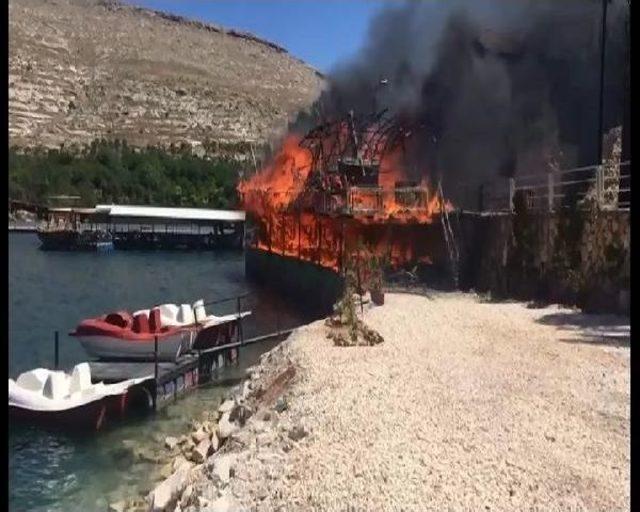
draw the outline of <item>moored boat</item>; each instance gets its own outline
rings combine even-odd
[[[82,321],[70,335],[76,337],[89,355],[101,359],[122,359],[151,361],[155,359],[155,341],[157,337],[157,356],[159,361],[175,361],[181,354],[189,349],[195,336],[195,329],[190,326],[178,326],[162,325],[159,308],[153,308],[148,316],[143,311],[132,315],[127,312],[117,312]]]
[[[158,361],[174,361],[181,355],[192,349],[199,332],[219,327],[221,331],[230,333],[234,331],[240,319],[251,314],[250,310],[224,316],[218,316],[206,313],[204,301],[200,299],[193,304],[164,304],[148,309],[136,311],[132,314],[125,312],[118,312],[82,321],[70,335],[76,337],[90,356],[102,359],[155,360],[155,339],[158,338]]]
[[[82,363],[75,366],[71,374],[39,368],[23,373],[15,380],[9,378],[9,411],[12,418],[29,422],[43,424],[49,427],[84,428],[100,428],[109,415],[120,416],[124,414],[127,404],[127,399],[132,389],[153,376],[127,380],[112,384],[92,383],[89,363]]]
[[[37,234],[43,250],[67,250],[90,251],[97,251],[102,252],[114,249],[113,239],[110,233],[105,231],[80,231],[69,229],[47,229],[38,229]]]

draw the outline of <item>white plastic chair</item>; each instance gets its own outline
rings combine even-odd
[[[195,317],[193,309],[190,305],[186,304],[181,304],[177,319],[179,324],[184,325],[190,325],[195,323]]]
[[[44,387],[46,381],[49,374],[48,370],[41,368],[39,368],[20,374],[16,381],[16,385],[24,389],[41,393]]]
[[[63,400],[69,393],[69,384],[68,377],[62,372],[50,372],[45,383],[43,390],[43,395],[47,398],[54,400]]]
[[[204,305],[204,300],[200,299],[193,304],[193,309],[195,314],[195,318],[197,322],[201,323],[207,320],[207,318]]]
[[[89,363],[85,363],[81,363],[75,366],[72,373],[69,388],[69,393],[81,392],[88,389],[92,387],[91,380],[91,376]]]
[[[180,308],[174,304],[163,304],[158,306],[159,311],[160,309],[161,323],[163,326],[167,325],[168,326],[176,324],[179,311]]]

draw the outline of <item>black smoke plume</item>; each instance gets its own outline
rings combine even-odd
[[[366,44],[356,58],[337,67],[330,75],[330,84],[314,107],[312,117],[300,116],[292,128],[305,132],[312,124],[341,117],[350,110],[362,115],[385,108],[423,128],[410,139],[407,148],[408,168],[415,175],[441,176],[451,191],[459,183],[478,183],[503,175],[528,174],[546,171],[552,160],[562,167],[595,164],[597,159],[602,1],[598,0],[470,1],[428,1],[424,0],[390,5],[372,21]],[[626,61],[628,57],[628,1],[614,0],[608,6],[604,130],[622,124]]]

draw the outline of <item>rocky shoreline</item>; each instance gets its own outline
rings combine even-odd
[[[261,459],[273,457],[277,460],[279,450],[285,453],[291,449],[292,445],[307,435],[305,428],[284,418],[283,414],[288,408],[284,394],[289,383],[295,376],[295,369],[288,356],[289,341],[286,340],[261,356],[260,363],[246,370],[246,379],[230,391],[215,411],[205,411],[204,420],[192,420],[190,433],[179,436],[168,436],[163,440],[164,456],[147,453],[135,453],[139,457],[146,458],[157,463],[164,461],[159,473],[163,478],[147,496],[118,501],[109,506],[109,512],[169,511],[178,512],[191,512],[203,509],[216,512],[244,510],[230,488],[230,481],[237,475],[245,475],[255,469],[247,466],[238,468],[238,454],[250,447],[260,454]],[[135,447],[129,447],[135,452]]]

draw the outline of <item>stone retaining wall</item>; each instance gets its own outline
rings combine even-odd
[[[524,300],[549,301],[576,305],[588,311],[628,313],[630,280],[630,212],[618,211],[603,211],[595,209],[589,211],[548,214],[522,213],[511,215],[484,215],[462,214],[457,221],[458,238],[461,250],[460,273],[460,284],[463,289],[473,288],[479,292],[489,292],[496,297],[512,297]]]

